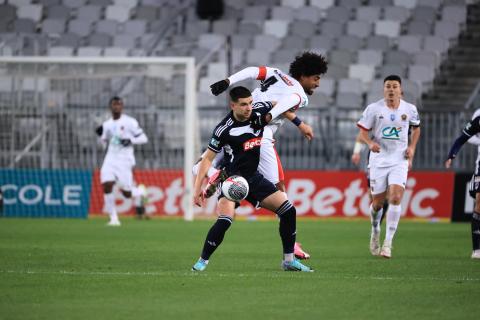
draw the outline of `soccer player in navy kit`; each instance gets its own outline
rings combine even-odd
[[[279,230],[283,248],[283,255],[282,268],[287,271],[313,271],[312,269],[304,265],[294,258],[294,246],[296,235],[296,209],[287,199],[285,194],[277,189],[274,184],[263,177],[257,170],[260,157],[260,146],[267,113],[269,121],[286,111],[281,107],[274,111],[271,104],[265,102],[252,113],[252,94],[246,87],[235,87],[230,91],[231,107],[232,111],[215,127],[205,155],[200,163],[194,189],[194,203],[201,207],[204,203],[204,194],[202,190],[202,181],[217,153],[221,151],[224,145],[229,145],[232,150],[232,157],[226,168],[227,176],[236,175],[242,176],[248,181],[250,189],[246,200],[255,205],[259,203],[261,207],[265,208],[274,212],[280,217]],[[218,201],[217,208],[218,219],[210,229],[205,240],[201,256],[192,268],[195,272],[205,270],[211,256],[221,243],[226,232],[232,224],[235,213],[236,203],[227,199],[221,194]],[[255,121],[255,128],[251,127]]]
[[[480,146],[477,158],[475,171],[469,186],[470,195],[475,198],[475,205],[474,212],[472,213],[471,224],[472,252],[471,259],[480,259]],[[480,135],[480,114],[477,110],[473,116],[473,119],[466,125],[461,134],[455,141],[449,152],[445,165],[446,168],[450,168],[453,160],[456,156],[465,142],[473,138],[474,139]]]

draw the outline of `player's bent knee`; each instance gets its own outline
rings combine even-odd
[[[231,217],[233,220],[235,213],[235,203],[223,197],[219,199],[217,206],[217,214],[220,215],[220,214],[223,215]]]
[[[275,212],[286,200],[287,202],[287,198],[285,193],[281,191],[277,191],[265,198],[260,204],[261,207],[269,210]]]

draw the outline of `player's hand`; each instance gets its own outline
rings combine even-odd
[[[375,142],[371,142],[368,146],[371,151],[375,153],[379,153],[380,152],[380,148],[379,144],[378,144]]]
[[[361,157],[360,153],[353,153],[351,157],[351,160],[354,165],[357,166],[359,165],[361,158]]]
[[[224,79],[224,80],[219,81],[211,85],[210,84],[211,91],[213,95],[217,96],[226,90],[229,86],[229,81],[228,79]]]
[[[452,163],[453,159],[447,159],[445,162],[445,166],[447,169],[451,168]]]
[[[413,149],[414,148],[408,147],[405,152],[405,159],[411,159],[409,160],[413,159],[415,152]]]
[[[102,136],[103,132],[103,125],[98,126],[95,130],[95,132],[98,136]]]
[[[304,137],[309,141],[311,141],[312,140],[314,136],[312,127],[307,124],[303,122],[298,126],[298,128],[301,132]]]
[[[204,205],[205,201],[204,192],[201,190],[197,192],[195,192],[194,197],[194,204],[199,207],[202,207]]]
[[[259,130],[263,128],[267,125],[269,121],[268,116],[269,113],[262,113],[258,111],[253,111],[250,117],[250,126],[255,130]]]
[[[130,144],[131,146],[131,140],[127,138],[128,139],[120,139],[120,144],[125,147],[129,146]]]

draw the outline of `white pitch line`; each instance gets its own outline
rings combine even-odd
[[[204,277],[248,278],[260,277],[269,278],[280,278],[293,277],[297,275],[304,274],[295,272],[289,273],[276,272],[272,273],[242,273],[238,274],[228,273],[202,273],[190,271],[179,274],[173,271],[155,272],[112,272],[94,271],[90,272],[86,271],[69,271],[65,270],[53,271],[21,270],[0,270],[0,273],[9,274],[42,275],[40,274],[59,275],[86,276],[152,276],[156,277],[169,276],[177,276],[181,275],[185,276]],[[360,276],[345,274],[335,274],[321,273],[321,270],[314,273],[307,273],[312,277],[323,280],[332,280],[336,279],[343,280],[367,280],[390,281],[434,281],[457,282],[480,282],[480,278],[473,278],[469,277],[457,278],[423,277],[418,277],[364,276]]]

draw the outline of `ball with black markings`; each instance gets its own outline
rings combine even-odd
[[[245,178],[241,176],[235,175],[226,179],[222,184],[222,192],[225,197],[229,200],[236,202],[238,202],[246,198],[248,194],[249,190],[249,185]]]

